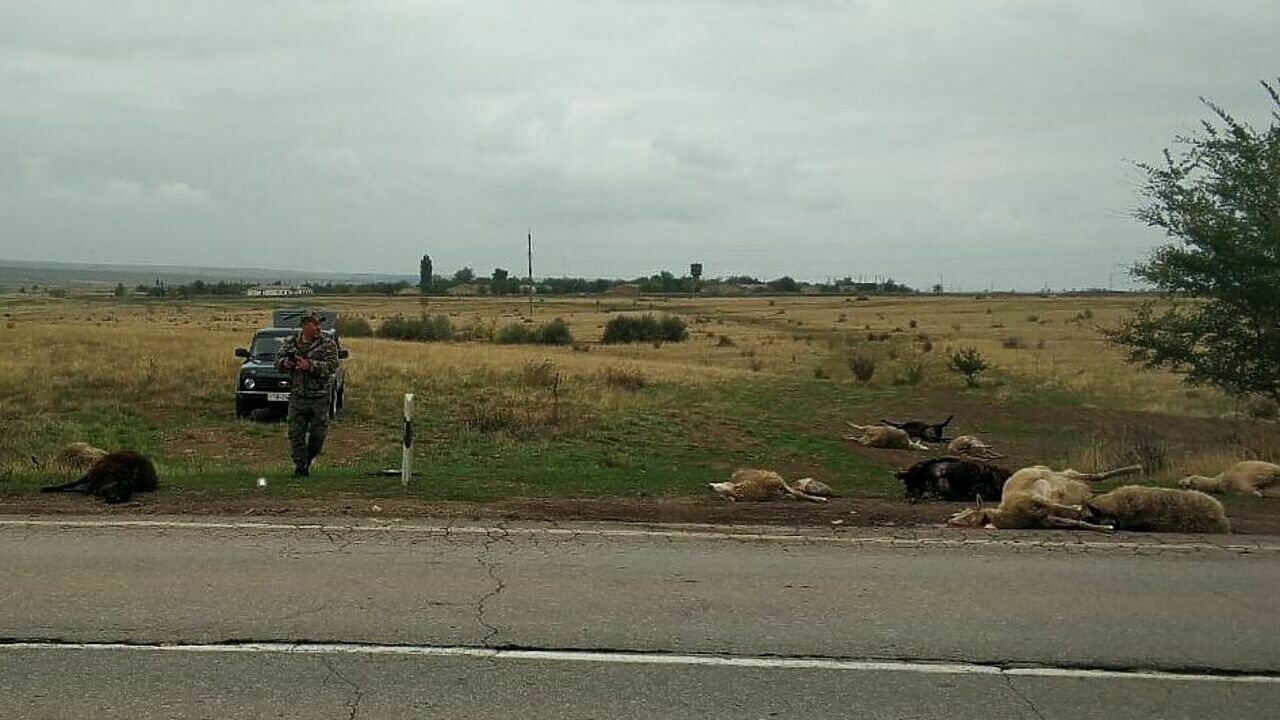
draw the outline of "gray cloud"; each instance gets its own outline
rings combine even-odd
[[[1011,0],[941,4],[882,2],[365,2],[118,3],[49,2],[10,9],[0,30],[0,199],[0,258],[275,266],[325,270],[415,271],[417,256],[429,251],[440,269],[521,265],[525,229],[534,226],[539,274],[634,275],[704,261],[708,274],[888,275],[926,286],[943,273],[949,286],[1099,286],[1161,239],[1127,216],[1137,201],[1131,160],[1149,159],[1205,115],[1201,94],[1261,124],[1266,105],[1256,81],[1277,75],[1280,57],[1271,38],[1280,10],[1270,2],[1134,2],[1112,5]]]

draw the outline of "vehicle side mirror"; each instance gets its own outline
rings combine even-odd
[[[235,356],[243,358],[249,358],[250,356],[248,349],[244,348],[235,348]]]
[[[338,352],[338,359],[346,359],[349,355],[349,351],[345,349],[340,349]]]

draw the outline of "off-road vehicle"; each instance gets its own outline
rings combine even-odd
[[[235,356],[245,359],[238,372],[235,399],[235,413],[239,418],[259,417],[262,413],[281,414],[287,413],[290,390],[290,376],[274,367],[277,352],[284,341],[298,333],[303,309],[280,309],[273,311],[272,326],[255,332],[249,347],[235,349]],[[332,386],[330,398],[331,416],[336,416],[343,406],[345,399],[345,372],[340,362]],[[337,313],[332,311],[322,311],[322,332],[338,343],[338,356],[340,360],[348,357],[348,351],[342,348],[336,330]]]

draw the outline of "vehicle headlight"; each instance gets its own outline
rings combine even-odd
[[[252,390],[255,386],[255,380],[251,377],[245,379],[243,385],[246,390]]]

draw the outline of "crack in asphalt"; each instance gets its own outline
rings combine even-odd
[[[364,695],[363,688],[342,674],[333,664],[332,658],[322,655],[321,660],[325,667],[328,673],[325,682],[327,683],[330,678],[336,677],[353,690],[353,696],[348,702],[349,713],[348,720],[355,720],[358,713],[360,703]]]
[[[1014,685],[1012,676],[1006,673],[1002,673],[1002,677],[1006,685],[1014,695],[1022,701],[1031,711],[1035,716],[1041,720],[1045,720],[1044,716],[1036,706],[1032,700]]]
[[[497,525],[494,532],[489,533],[476,555],[476,560],[485,570],[487,575],[494,583],[494,587],[480,596],[476,604],[476,615],[477,623],[487,632],[479,644],[483,647],[491,647],[494,639],[499,633],[499,629],[488,622],[485,616],[486,608],[488,602],[499,595],[505,588],[505,581],[498,573],[499,563],[491,559],[494,545],[499,542],[511,542],[506,530],[502,525]]]

